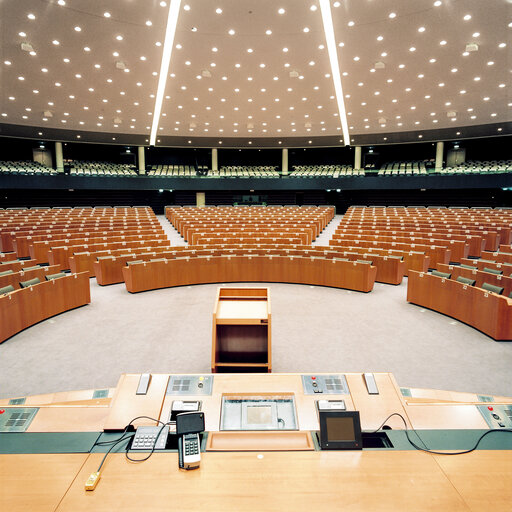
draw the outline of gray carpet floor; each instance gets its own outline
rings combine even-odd
[[[400,386],[421,387],[512,396],[512,343],[496,342],[472,328],[443,315],[406,303],[407,279],[399,287],[376,283],[374,290],[367,294],[337,289],[288,284],[260,284],[270,287],[272,314],[272,363],[274,372],[335,372],[384,371],[393,372]],[[122,372],[150,372],[181,373],[210,371],[213,308],[217,285],[197,285],[151,291],[132,295],[126,291],[124,284],[101,287],[91,278],[91,304],[47,320],[25,330],[0,345],[0,398],[69,390],[114,387]],[[240,286],[261,286],[255,283],[241,283]],[[179,234],[172,243],[179,244]]]

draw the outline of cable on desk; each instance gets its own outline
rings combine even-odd
[[[415,429],[408,430],[406,419],[399,413],[391,413],[384,421],[375,431],[369,433],[377,433],[391,417],[396,416],[400,417],[403,422],[405,427],[405,431],[407,439],[412,446],[418,450],[428,453],[442,455],[457,455],[466,454],[476,450],[478,446],[484,437],[493,432],[505,432],[512,433],[512,429],[491,429],[483,433],[479,438],[474,446],[470,449],[457,452],[444,452],[432,450],[428,448]],[[409,431],[414,432],[425,448],[420,447],[411,440],[409,436]]]

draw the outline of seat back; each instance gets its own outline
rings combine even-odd
[[[40,279],[36,277],[37,278],[35,278],[25,281],[20,282],[20,287],[22,288],[26,288],[36,284],[38,284],[40,283]]]
[[[9,293],[15,290],[15,288],[11,285],[10,285],[0,288],[0,295],[8,294]]]
[[[504,288],[487,283],[484,282],[482,285],[482,289],[489,291],[490,291],[499,295],[501,295],[503,292]]]
[[[446,273],[435,270],[432,270],[431,274],[435,276],[449,279],[451,278],[451,274],[450,273]]]
[[[498,275],[502,275],[503,273],[503,271],[501,270],[494,269],[486,267],[485,268],[484,266],[483,271],[494,274]]]
[[[474,286],[476,282],[476,280],[470,279],[462,276],[458,276],[456,279],[456,281],[467,285]]]
[[[59,272],[61,273],[50,274],[52,275],[46,275],[45,277],[47,281],[48,281],[59,278],[64,277],[67,275],[63,272]]]

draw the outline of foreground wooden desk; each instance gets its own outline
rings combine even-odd
[[[332,510],[371,511],[487,511],[490,507],[502,511],[508,510],[512,501],[512,441],[502,432],[493,449],[481,449],[466,455],[448,457],[419,452],[404,444],[401,448],[354,451],[292,451],[204,452],[199,470],[187,472],[178,469],[177,453],[173,452],[155,453],[148,461],[137,464],[128,462],[122,452],[109,455],[102,469],[101,479],[94,492],[84,491],[84,484],[90,473],[96,470],[104,453],[5,453],[5,434],[0,434],[0,476],[2,483],[0,509],[12,512],[35,510],[39,512],[167,511],[176,506],[188,511],[309,511],[323,505]],[[363,430],[373,430],[392,412],[400,412],[414,428],[442,428],[440,437],[450,436],[450,429],[456,429],[452,435],[453,440],[465,429],[485,430],[487,426],[475,407],[479,403],[477,395],[469,393],[399,388],[391,373],[374,373],[380,394],[368,395],[360,373],[346,373],[347,393],[340,395],[321,395],[321,398],[344,398],[348,410],[360,410]],[[27,402],[46,410],[44,421],[39,420],[39,411],[30,426],[30,433],[51,432],[53,412],[56,427],[64,410],[83,411],[75,423],[76,431],[80,429],[88,410],[95,419],[90,420],[99,434],[107,423],[118,423],[121,428],[140,411],[167,420],[172,400],[181,398],[166,394],[167,383],[174,375],[154,374],[147,397],[139,395],[138,402],[129,398],[135,395],[139,374],[126,374],[121,377],[117,388],[98,401],[87,400],[89,392],[69,392],[66,403],[64,394],[27,397]],[[300,431],[318,430],[314,401],[319,396],[304,394],[301,374],[206,374],[212,381],[211,394],[187,395],[187,399],[202,399],[209,433],[218,432],[220,400],[225,392],[294,392]],[[512,404],[512,397],[487,397],[496,404]],[[399,436],[402,422],[391,419],[387,422]],[[7,408],[7,400],[0,400],[0,408]],[[423,431],[424,440],[429,431]]]

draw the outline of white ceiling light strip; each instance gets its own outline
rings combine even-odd
[[[336,41],[335,39],[330,4],[330,0],[319,0],[324,29],[331,69],[331,73],[333,80],[343,136],[345,145],[350,145],[350,138],[342,85],[337,53]]]
[[[165,35],[161,65],[153,115],[153,119],[150,137],[150,145],[154,146],[156,141],[162,106],[171,57],[180,7],[182,0],[171,0],[169,10]]]

